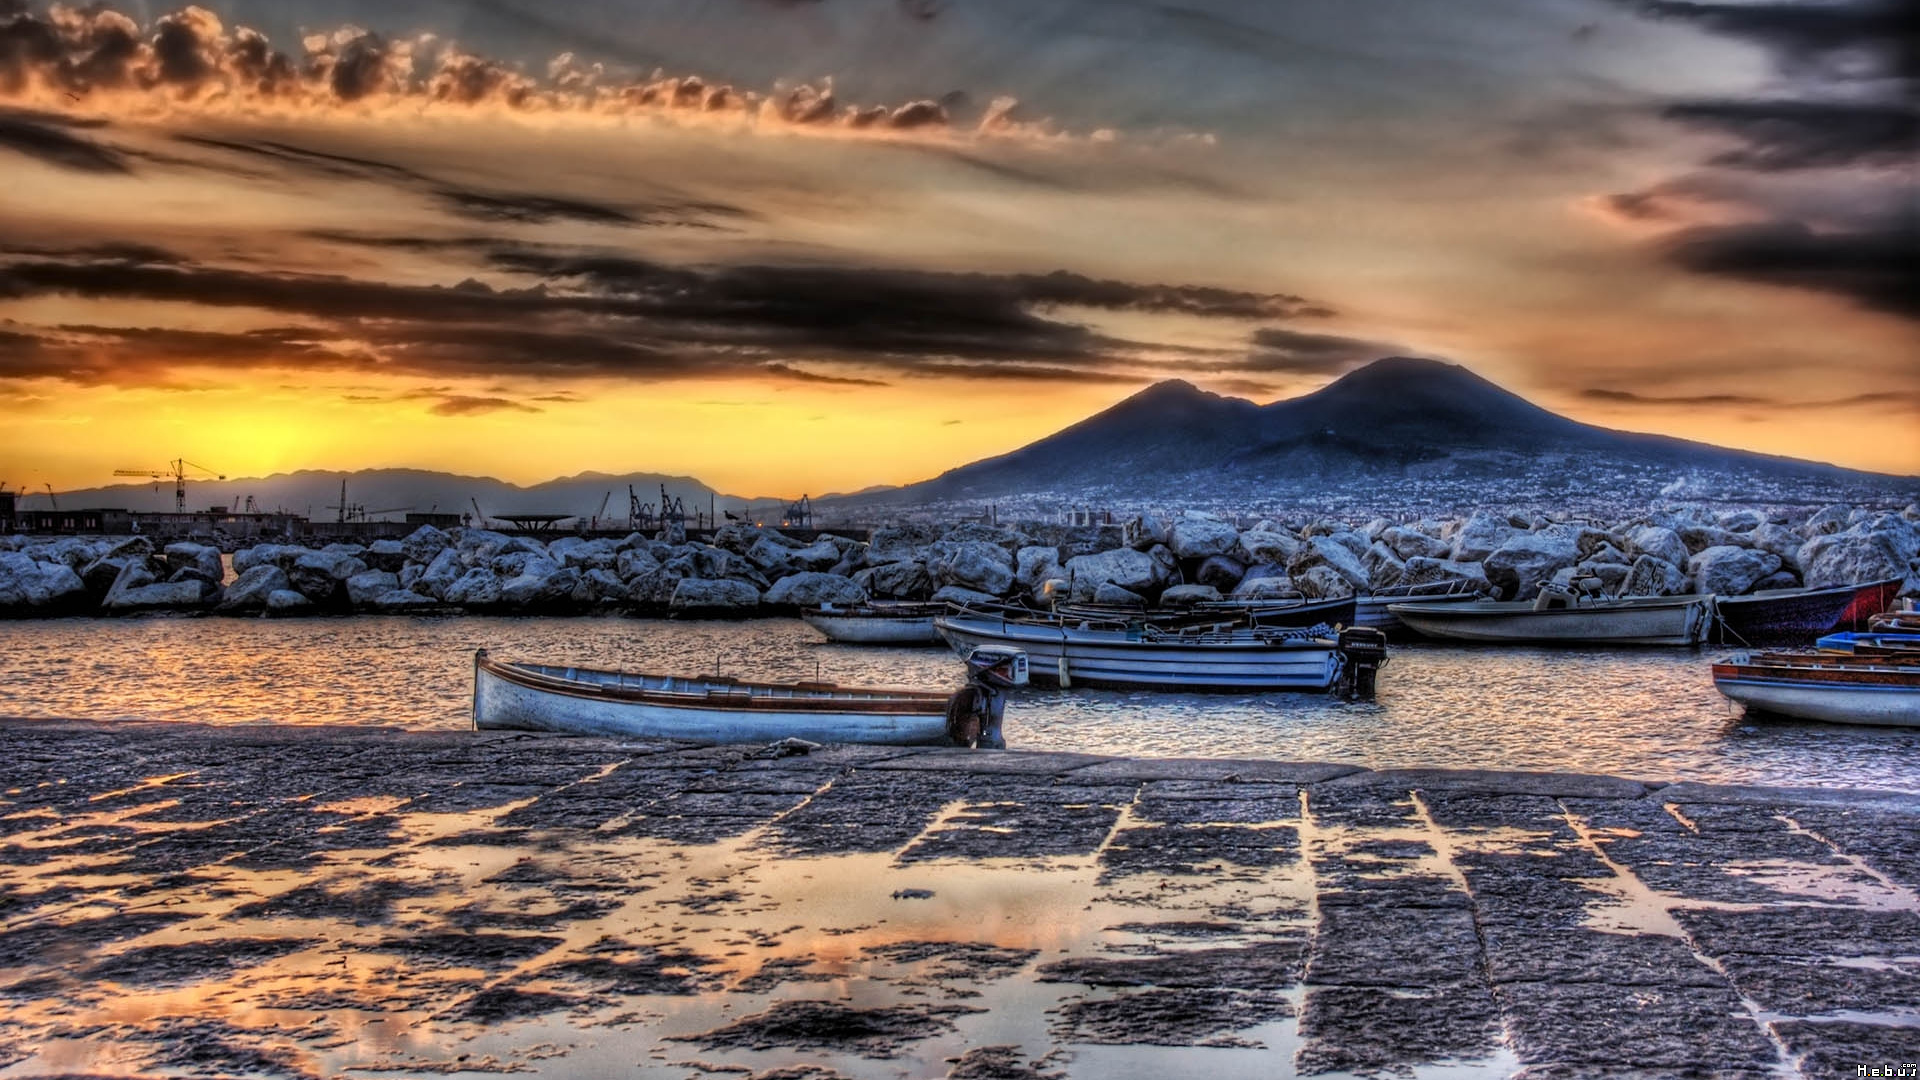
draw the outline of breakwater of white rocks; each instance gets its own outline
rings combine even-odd
[[[768,528],[733,525],[698,543],[676,533],[545,540],[472,528],[421,528],[404,539],[320,548],[266,543],[234,553],[229,571],[218,548],[188,541],[158,547],[145,537],[0,537],[0,616],[25,617],[172,612],[230,614],[421,613],[447,611],[570,614],[598,612],[740,617],[867,599],[930,599],[968,602],[1062,595],[1081,602],[1178,604],[1226,598],[1334,597],[1410,584],[1458,581],[1499,598],[1532,597],[1542,583],[1591,576],[1619,595],[1739,594],[1805,585],[1813,588],[1903,577],[1905,596],[1920,593],[1920,504],[1896,512],[1836,505],[1817,510],[1663,508],[1615,523],[1562,521],[1490,511],[1446,519],[1234,523],[1210,514],[1147,515],[1132,529],[1031,525],[902,525],[875,529],[868,542],[827,534],[805,543]]]

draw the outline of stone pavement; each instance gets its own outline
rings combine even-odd
[[[867,748],[767,759],[745,749],[491,733],[0,721],[0,1076],[634,1076],[828,1080],[839,1077],[1512,1076],[1543,1078],[1849,1077],[1920,1061],[1920,797],[1859,792],[1708,787],[1561,774],[1362,770],[1340,765]]]

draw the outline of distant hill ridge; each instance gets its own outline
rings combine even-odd
[[[658,504],[663,483],[672,497],[685,500],[687,509],[739,511],[750,504],[766,508],[779,500],[765,498],[753,500],[718,494],[695,478],[651,473],[616,475],[590,471],[524,486],[493,478],[405,468],[389,468],[352,471],[302,470],[256,478],[187,480],[187,507],[192,510],[231,506],[251,495],[261,510],[285,509],[296,514],[324,520],[337,516],[343,478],[348,503],[376,511],[411,509],[418,512],[471,513],[476,500],[486,515],[529,513],[593,515],[605,500],[607,517],[624,519],[628,509],[628,485],[643,503]],[[108,507],[154,511],[173,510],[172,481],[126,484],[58,493],[62,507]],[[45,507],[45,496],[27,492],[26,507]]]

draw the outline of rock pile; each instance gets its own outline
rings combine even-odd
[[[166,610],[232,614],[463,611],[531,613],[625,612],[737,618],[871,598],[985,601],[1017,596],[1066,597],[1079,602],[1185,604],[1220,598],[1256,599],[1295,594],[1329,599],[1402,585],[1453,581],[1505,599],[1531,597],[1543,583],[1593,577],[1622,595],[1739,594],[1770,588],[1821,587],[1903,577],[1906,595],[1920,593],[1920,505],[1897,512],[1834,506],[1815,511],[1662,509],[1611,526],[1481,510],[1459,519],[1258,522],[1246,527],[1198,512],[1143,519],[1126,545],[1117,530],[1058,526],[904,525],[877,528],[866,542],[824,533],[808,543],[767,528],[729,525],[704,542],[634,534],[621,538],[535,540],[483,530],[422,528],[404,539],[321,548],[268,543],[236,552],[228,575],[217,549],[192,542],[156,546],[143,537],[105,539],[0,537],[0,616],[40,616]]]

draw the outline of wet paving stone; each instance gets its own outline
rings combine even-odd
[[[1266,1044],[1233,1033],[1294,1016],[1294,1005],[1284,996],[1273,992],[1184,989],[1125,990],[1106,997],[1084,997],[1068,1001],[1054,1010],[1053,1033],[1061,1042],[1110,1045],[1199,1046],[1261,1048]]]
[[[1547,774],[1370,773],[1350,767],[833,747],[797,756],[620,740],[330,729],[1,722],[0,810],[0,1067],[24,1076],[636,1075],[645,1079],[872,1080],[881,1077],[1053,1080],[1135,1075],[1814,1079],[1876,1061],[1905,1061],[1920,1023],[1920,902],[1911,883],[1920,845],[1920,798],[1675,787]]]

